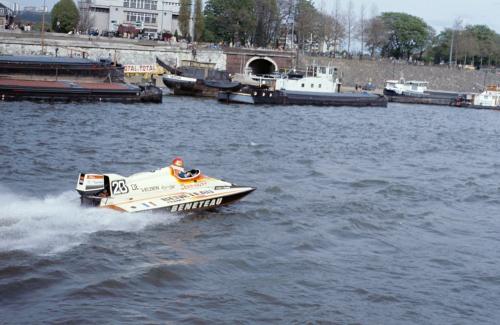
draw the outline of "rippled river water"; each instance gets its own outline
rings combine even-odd
[[[257,107],[219,104],[215,101],[168,97],[162,105],[71,104],[0,103],[0,323],[13,323],[235,323],[442,324],[499,324],[500,314],[500,112],[434,107],[395,105],[378,108]],[[166,166],[174,155],[181,155],[189,165],[216,177],[259,189],[236,205],[209,212],[176,215],[165,213],[126,214],[80,207],[74,188],[79,171],[112,172],[125,175]]]

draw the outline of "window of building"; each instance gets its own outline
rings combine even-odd
[[[127,17],[127,22],[135,23],[138,22],[142,22],[146,24],[156,24],[157,20],[157,14],[152,13],[134,12],[126,11]]]
[[[91,12],[95,12],[108,13],[109,11],[109,9],[107,8],[103,8],[91,7],[90,10]]]
[[[124,7],[129,8],[145,9],[150,10],[157,10],[157,1],[155,0],[124,0],[123,5]]]

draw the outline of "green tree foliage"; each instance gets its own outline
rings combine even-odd
[[[79,11],[75,4],[72,0],[61,0],[55,4],[51,12],[51,24],[52,30],[58,32],[67,33],[74,30],[77,26],[79,21]]]
[[[432,34],[432,29],[427,25],[423,19],[404,13],[387,12],[382,14],[380,18],[384,24],[388,39],[388,41],[382,48],[383,55],[398,58],[409,58],[416,53],[422,53]]]
[[[498,48],[500,44],[496,43],[498,39],[498,35],[492,30],[488,27],[484,25],[475,25],[471,26],[467,26],[465,30],[466,34],[470,35],[469,39],[474,39],[477,44],[475,56],[478,57],[480,66],[481,66],[485,63],[491,64],[491,58],[498,55]]]
[[[431,47],[428,51],[427,57],[429,57],[429,61],[433,61],[433,63],[437,64],[447,62],[449,57],[450,48],[452,36],[453,32],[452,29],[446,29],[434,37],[433,43]]]
[[[500,57],[500,35],[496,33],[488,27],[484,25],[470,25],[462,29],[446,29],[439,34],[434,38],[432,46],[428,52],[429,60],[435,63],[449,63],[450,47],[453,39],[452,63],[467,65],[474,65],[479,67],[485,64],[491,65],[496,64],[498,66]]]
[[[190,33],[189,28],[190,24],[191,12],[191,0],[180,0],[180,4],[178,21],[179,25],[180,32],[182,37],[188,37]]]
[[[206,40],[213,42],[222,42],[235,44],[239,43],[243,45],[251,41],[255,33],[256,24],[255,7],[255,0],[208,0],[205,9],[205,20]]]
[[[205,25],[203,13],[203,5],[202,0],[196,0],[195,2],[194,23],[194,40],[199,42],[202,38],[204,33]]]

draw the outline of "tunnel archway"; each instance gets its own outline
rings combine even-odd
[[[274,72],[279,71],[278,65],[277,65],[275,61],[268,57],[253,57],[247,62],[246,66],[246,70],[255,75],[262,75],[271,74]]]

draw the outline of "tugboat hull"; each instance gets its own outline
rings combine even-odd
[[[291,91],[276,91],[256,89],[251,92],[219,92],[218,98],[220,101],[241,103],[248,104],[290,105],[303,105],[326,106],[350,106],[361,107],[370,106],[387,107],[387,100],[384,96],[367,93],[318,93]]]

